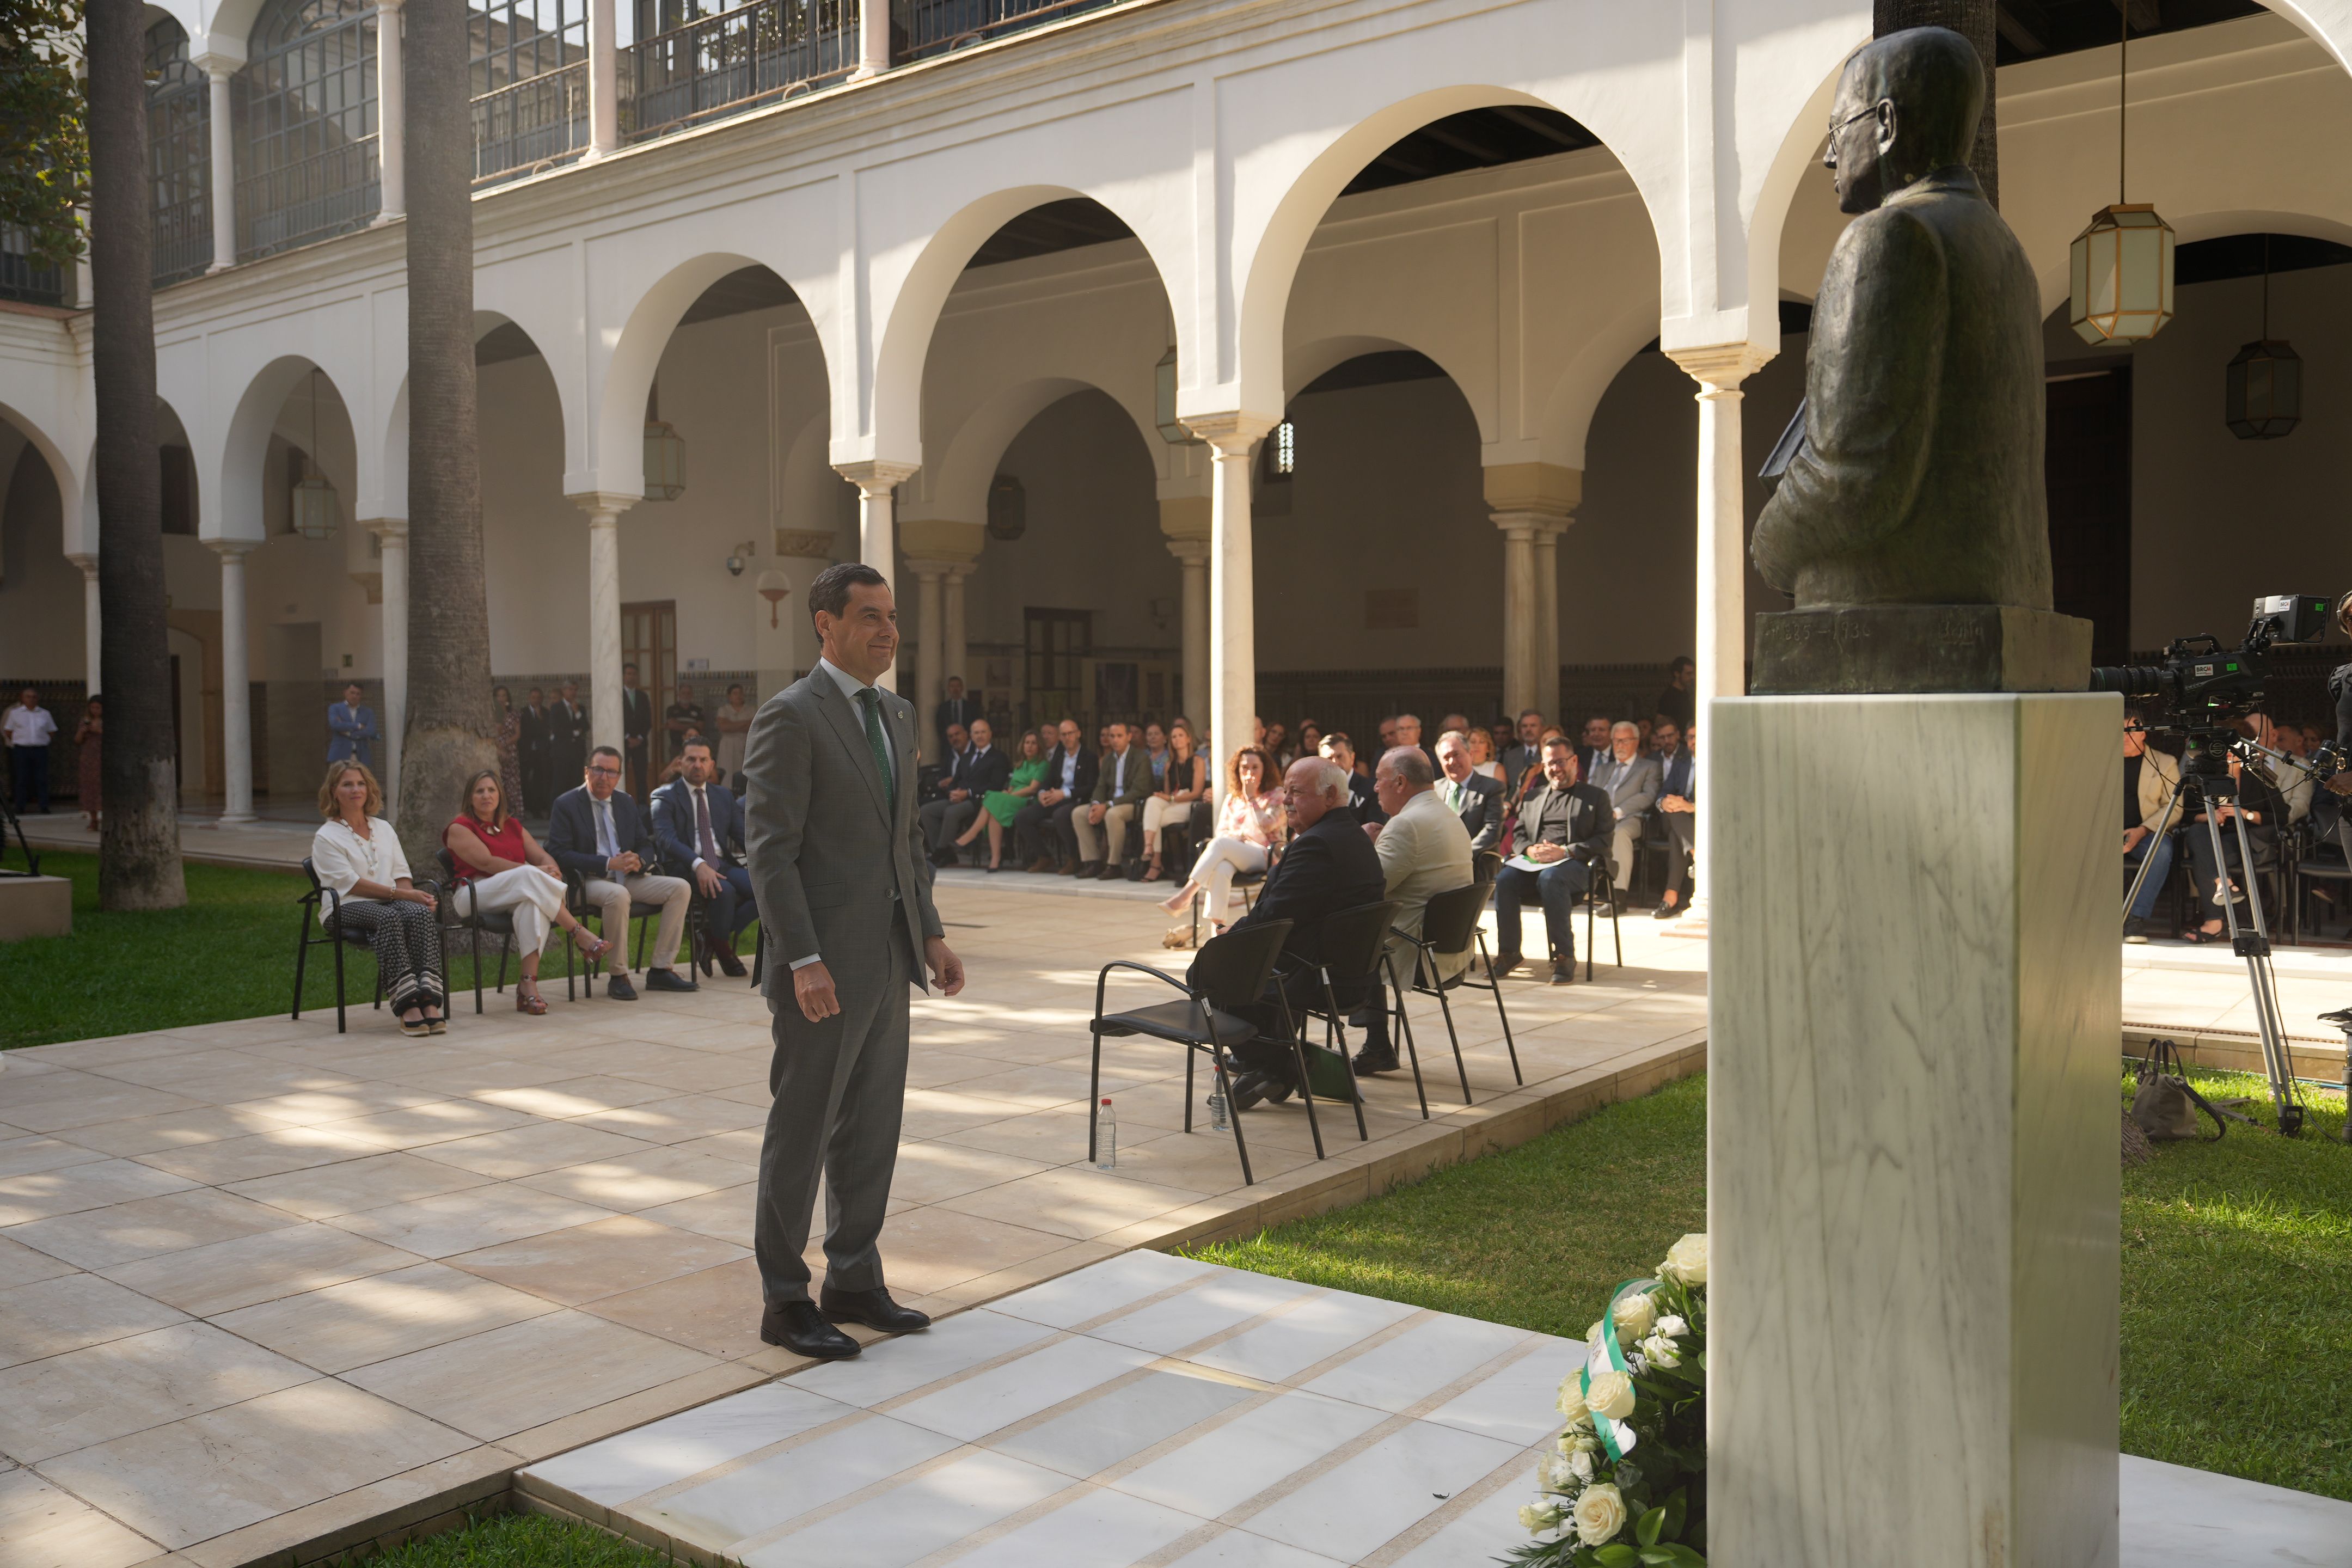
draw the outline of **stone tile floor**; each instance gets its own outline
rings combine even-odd
[[[562,1002],[542,1020],[461,1010],[448,1036],[412,1043],[363,1005],[339,1037],[331,1016],[261,1019],[16,1051],[0,1059],[0,1562],[13,1568],[121,1568],[158,1558],[230,1568],[792,1372],[799,1362],[758,1342],[749,1225],[769,1050],[765,1005],[742,984],[714,984],[696,996]],[[1343,1202],[1695,1068],[1703,1060],[1705,942],[1674,939],[1647,919],[1625,922],[1626,967],[1602,963],[1591,986],[1507,985],[1527,1087],[1514,1086],[1490,1003],[1473,997],[1459,1018],[1476,1105],[1461,1107],[1433,1011],[1416,1005],[1433,1118],[1424,1123],[1402,1077],[1369,1088],[1369,1144],[1334,1112],[1318,1163],[1297,1104],[1247,1117],[1257,1185],[1243,1188],[1229,1139],[1182,1128],[1181,1060],[1171,1048],[1127,1041],[1105,1055],[1121,1131],[1118,1173],[1085,1163],[1086,1019],[1099,963],[1124,956],[1181,968],[1146,890],[949,873],[942,904],[974,980],[959,999],[919,999],[907,1120],[885,1247],[896,1287],[938,1314],[956,1312],[1136,1248],[1227,1234]],[[2126,1017],[2200,1027],[2237,1005],[2238,974],[2152,971],[2126,979]]]

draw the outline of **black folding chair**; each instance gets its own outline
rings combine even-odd
[[[1489,890],[1483,883],[1475,882],[1433,896],[1425,906],[1420,936],[1398,931],[1398,940],[1413,949],[1411,994],[1437,997],[1449,1036],[1465,1102],[1472,1101],[1457,1031],[1451,1016],[1449,994],[1459,987],[1488,992],[1494,996],[1516,1082],[1525,1085],[1498,982],[1494,979],[1479,921]],[[1408,988],[1397,974],[1391,953],[1387,977],[1396,1000],[1395,1012],[1410,1046],[1411,1037],[1404,999]],[[1451,978],[1439,979],[1439,960],[1466,954],[1475,959]],[[1423,1090],[1417,1060],[1413,1066],[1417,1095]],[[1428,1114],[1425,1096],[1421,1102],[1425,1120]]]
[[[1311,1115],[1314,1097],[1307,1082],[1303,1046],[1308,1018],[1321,1018],[1326,1026],[1325,1048],[1336,1050],[1347,1070],[1360,1142],[1368,1141],[1361,1090],[1345,1044],[1346,1014],[1336,997],[1339,985],[1362,986],[1373,1005],[1386,1007],[1382,982],[1388,936],[1402,905],[1397,900],[1387,900],[1336,912],[1325,918],[1317,929],[1317,944],[1322,956],[1315,967],[1323,999],[1319,1005],[1310,999],[1302,1003],[1295,1031],[1300,1043],[1301,1088]],[[1287,967],[1293,975],[1304,970],[1301,961],[1286,957],[1277,969]],[[1413,1049],[1408,1034],[1408,1053]],[[1415,1078],[1420,1078],[1415,1056]]]
[[[566,904],[575,920],[597,919],[600,937],[610,936],[603,931],[602,907],[588,900],[585,889],[586,878],[577,870],[565,869]],[[657,921],[664,912],[664,906],[631,899],[626,924],[635,929],[633,964],[642,973],[646,935],[646,923],[648,920]],[[593,998],[594,981],[604,966],[602,957],[586,960],[582,973],[581,985],[585,996]],[[567,961],[567,1000],[573,999],[572,973]],[[629,932],[625,930],[621,944],[629,942]]]
[[[441,902],[441,922],[445,929],[467,931],[470,936],[477,1015],[485,1011],[481,984],[482,938],[486,933],[499,938],[500,970],[494,990],[502,995],[509,960],[516,952],[515,931],[511,910],[482,911],[478,909],[462,911],[459,904],[474,903],[473,882],[459,886],[457,878],[454,854],[445,847],[436,851],[436,859],[454,891]],[[573,980],[572,945],[568,940],[564,944],[568,999],[572,995]]]
[[[1277,921],[1214,937],[1199,952],[1192,965],[1193,983],[1138,962],[1115,960],[1098,972],[1097,1004],[1090,1028],[1093,1042],[1089,1100],[1089,1162],[1097,1152],[1102,1044],[1105,1037],[1150,1037],[1186,1047],[1184,1131],[1192,1131],[1197,1053],[1208,1053],[1220,1090],[1230,1107],[1232,1079],[1225,1053],[1255,1036],[1256,1025],[1238,1011],[1259,1001],[1292,924]],[[1166,983],[1184,998],[1108,1015],[1103,1012],[1108,975],[1115,970],[1134,971]],[[1255,1184],[1237,1110],[1230,1117],[1245,1184]]]
[[[1606,852],[1584,861],[1591,872],[1593,879],[1586,900],[1587,928],[1585,949],[1586,981],[1592,981],[1596,921],[1601,900],[1605,895],[1612,924],[1616,967],[1623,968],[1622,935],[1621,904],[1611,873],[1612,869]]]
[[[320,882],[311,858],[305,857],[300,865],[311,887],[297,900],[301,915],[291,1019],[300,1018],[308,950],[318,945],[331,945],[334,951],[337,1025],[338,1034],[347,1032],[344,947],[348,945],[373,950],[369,933],[356,929],[344,930],[339,917],[342,900],[337,890]],[[384,996],[382,969],[379,963],[373,1005],[380,1011]],[[429,880],[414,884],[438,896],[439,886]],[[445,997],[447,990],[446,954],[440,970]],[[323,923],[317,916],[322,901],[328,912]]]
[[[1251,890],[1263,885],[1268,874],[1265,870],[1236,872],[1232,885],[1242,893],[1245,914],[1255,907]],[[1190,907],[1191,945],[1199,947],[1199,928],[1202,908],[1207,894],[1205,889],[1195,894]]]

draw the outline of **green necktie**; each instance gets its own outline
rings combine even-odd
[[[878,712],[879,694],[875,689],[868,687],[859,690],[858,699],[864,710],[866,732],[884,785],[888,810],[894,820],[896,802],[895,776],[889,748],[884,734]]]

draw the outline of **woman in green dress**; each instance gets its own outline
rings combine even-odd
[[[987,869],[992,873],[1001,869],[1003,836],[1018,812],[1038,790],[1047,766],[1035,731],[1023,732],[1020,757],[1004,789],[991,791],[982,798],[982,810],[975,816],[969,829],[954,842],[959,847],[969,846],[985,826],[989,838],[991,859]]]

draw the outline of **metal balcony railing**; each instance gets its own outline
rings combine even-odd
[[[17,226],[0,225],[0,300],[50,305],[62,304],[64,297],[64,277],[62,269],[37,265],[29,255],[29,235]]]
[[[856,0],[757,0],[646,39],[624,49],[618,58],[621,133],[626,141],[648,140],[845,78],[857,64]]]
[[[902,0],[894,7],[893,54],[900,63],[941,54],[1107,5],[1114,0]]]
[[[152,280],[158,287],[203,273],[213,260],[213,232],[210,203],[204,188],[191,181],[158,181],[154,184],[155,200],[152,216]]]
[[[591,140],[588,62],[578,62],[494,89],[471,100],[476,184],[518,176],[573,159],[585,151]]]
[[[376,136],[368,135],[237,180],[238,256],[249,259],[363,226],[382,209]]]

